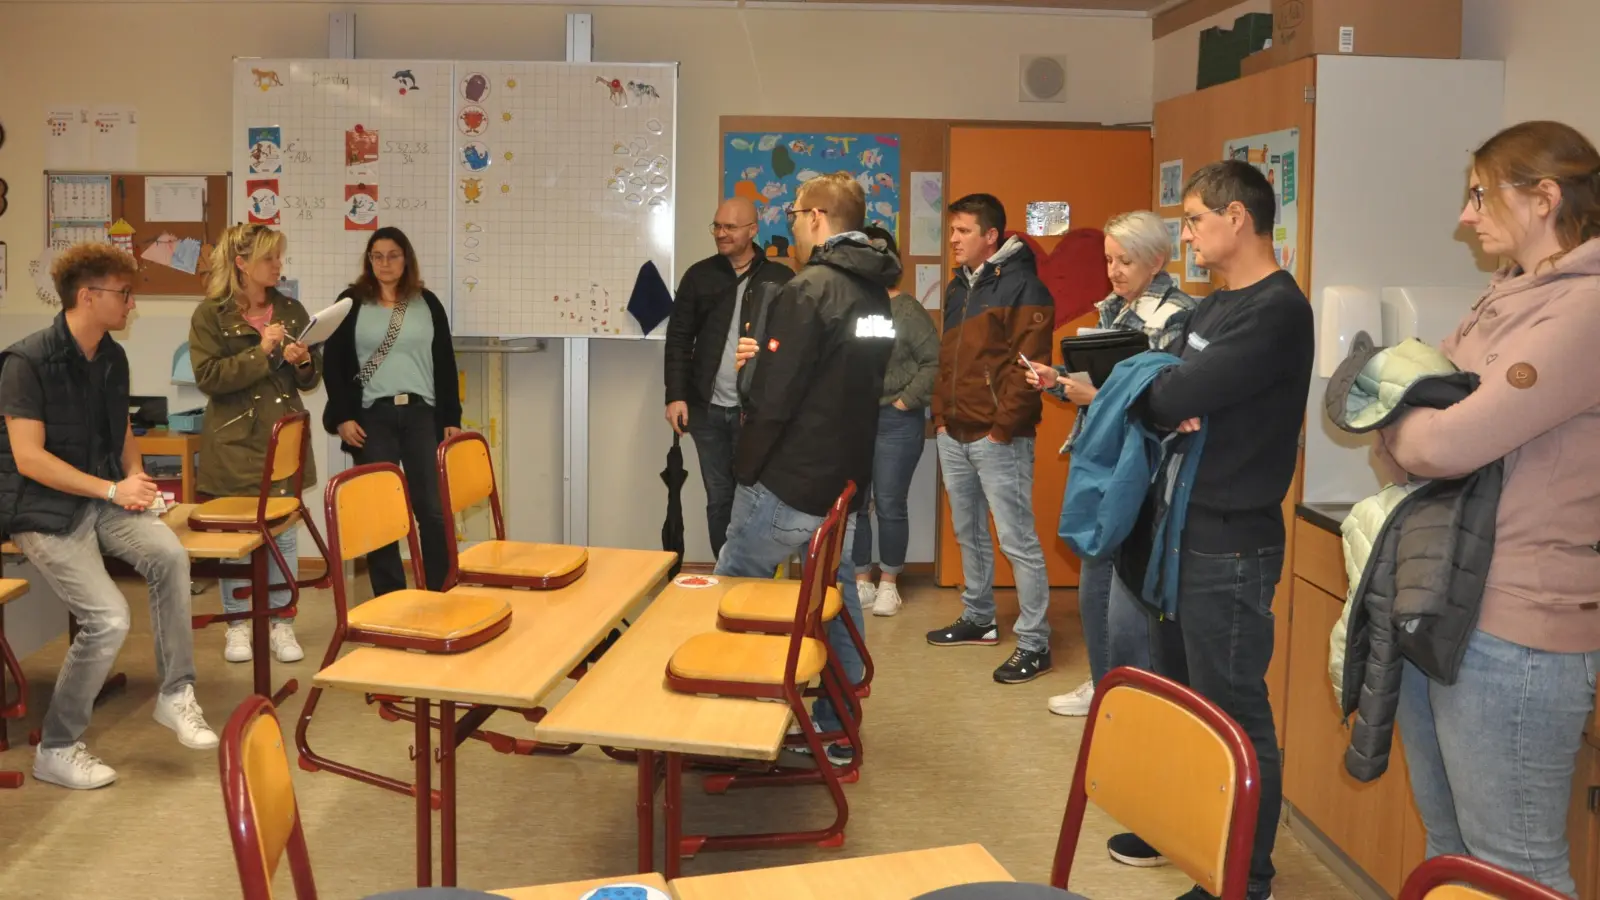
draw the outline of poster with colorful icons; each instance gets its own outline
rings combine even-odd
[[[1274,248],[1280,268],[1293,272],[1298,259],[1298,151],[1299,129],[1287,129],[1233,140],[1224,144],[1223,159],[1236,159],[1250,163],[1264,174],[1272,186],[1277,201],[1273,237]]]
[[[785,212],[792,207],[799,186],[821,174],[844,171],[860,182],[866,197],[866,223],[887,229],[900,241],[901,184],[900,141],[896,134],[753,132],[732,132],[723,134],[723,197],[745,197],[756,204],[759,228],[757,239],[772,257],[792,257],[792,238]]]

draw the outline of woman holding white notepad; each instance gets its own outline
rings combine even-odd
[[[426,584],[414,587],[440,590],[447,570],[447,540],[454,540],[441,505],[436,466],[439,443],[462,430],[458,378],[448,317],[439,299],[422,285],[418,261],[408,237],[396,227],[375,230],[363,255],[361,276],[340,296],[353,299],[353,307],[324,347],[328,401],[322,418],[325,430],[340,437],[345,450],[360,464],[389,461],[403,467],[418,528]],[[374,597],[408,587],[398,543],[369,553],[368,562]]]
[[[1116,216],[1105,225],[1105,259],[1112,293],[1097,305],[1099,330],[1143,331],[1152,350],[1163,350],[1179,337],[1197,301],[1180,290],[1176,280],[1165,271],[1172,249],[1170,235],[1160,217],[1147,210]],[[1146,620],[1126,587],[1116,577],[1110,560],[1083,560],[1080,575],[1079,602],[1092,678],[1069,693],[1049,698],[1050,711],[1065,716],[1087,716],[1097,682],[1111,669],[1124,664],[1149,669],[1149,643]],[[1082,408],[1062,453],[1069,453],[1096,393],[1095,386],[1069,377],[1066,368],[1031,362],[1028,383]]]

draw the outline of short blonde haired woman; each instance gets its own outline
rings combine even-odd
[[[275,423],[286,414],[305,411],[300,392],[315,390],[321,378],[320,355],[287,337],[303,332],[310,318],[301,303],[277,291],[286,243],[284,235],[261,224],[241,224],[228,228],[213,251],[206,299],[200,303],[191,317],[190,353],[198,387],[207,396],[196,492],[213,497],[254,495],[259,491],[268,443]],[[279,662],[293,662],[304,658],[289,618],[273,620],[269,644]],[[223,656],[232,663],[252,660],[250,621],[230,622]],[[247,581],[226,579],[220,585],[225,613],[249,612],[250,601],[233,597],[236,590],[249,586]],[[291,570],[297,568],[297,529],[279,535],[278,545]],[[290,601],[288,590],[273,590],[270,596],[271,607],[281,608]],[[280,584],[293,575],[269,566],[270,584]],[[308,454],[304,487],[315,484],[314,462]],[[274,485],[275,492],[287,491],[287,485]]]
[[[1197,301],[1179,289],[1178,282],[1165,270],[1172,252],[1171,236],[1162,219],[1151,211],[1136,211],[1115,216],[1104,225],[1106,266],[1112,292],[1097,305],[1100,329],[1144,332],[1152,350],[1164,350],[1179,338]],[[1070,692],[1049,698],[1048,709],[1061,716],[1087,716],[1097,682],[1111,669],[1123,665],[1150,668],[1148,627],[1143,613],[1115,576],[1110,562],[1084,560],[1080,574],[1079,602],[1092,678]],[[1066,368],[1036,362],[1028,382],[1081,408],[1063,452],[1071,451],[1097,390],[1094,386],[1068,378]]]

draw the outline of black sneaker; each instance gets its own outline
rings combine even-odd
[[[995,623],[981,624],[973,622],[965,618],[961,618],[946,628],[928,632],[927,637],[928,643],[939,646],[980,645],[994,645],[998,643],[998,631]]]
[[[1247,900],[1273,900],[1273,897],[1270,884],[1264,887],[1259,887],[1253,884],[1248,887],[1246,896]],[[1218,900],[1212,895],[1197,885],[1176,900]]]
[[[1052,667],[1051,656],[1048,649],[1041,651],[1031,651],[1018,648],[1009,659],[993,672],[994,681],[1004,684],[1021,684],[1032,680],[1049,671]]]
[[[1168,864],[1168,860],[1156,850],[1133,833],[1121,833],[1113,836],[1107,842],[1108,853],[1114,861],[1130,866],[1145,868],[1160,867]]]
[[[829,761],[836,766],[849,766],[855,759],[853,747],[841,739],[829,745],[826,749],[825,753]]]

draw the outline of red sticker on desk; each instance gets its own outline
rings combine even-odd
[[[681,587],[693,589],[709,588],[718,584],[719,580],[715,576],[697,575],[681,575],[674,579],[674,584]]]

